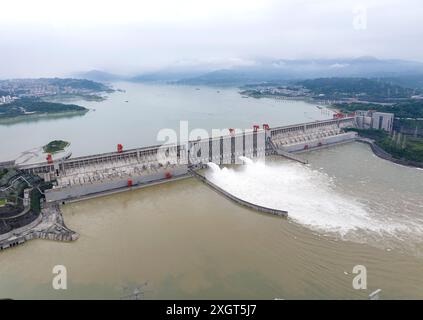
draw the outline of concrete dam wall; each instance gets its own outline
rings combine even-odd
[[[145,185],[154,182],[173,178],[174,177],[179,177],[187,174],[188,170],[188,166],[179,166],[169,169],[163,170],[153,173],[142,175],[137,175],[126,177],[123,175],[114,179],[95,180],[89,181],[90,174],[86,173],[84,178],[85,180],[78,183],[77,182],[60,187],[55,188],[45,191],[46,202],[65,201],[74,201],[90,195],[100,195],[109,191],[118,190]],[[131,181],[130,185],[128,185],[128,181]]]
[[[205,177],[194,171],[190,170],[189,172],[196,178],[202,182],[206,184],[214,190],[240,205],[257,211],[274,215],[279,216],[287,217],[289,212],[282,210],[274,209],[257,205],[253,203],[243,200],[226,191],[210,181]]]
[[[296,125],[277,128],[271,130],[271,139],[276,148],[290,153],[299,152],[321,147],[350,141],[354,141],[356,137],[356,133],[352,132],[344,132],[342,129],[355,126],[354,118],[344,118],[342,119],[338,119],[314,122],[307,123]]]
[[[239,157],[243,156],[255,159],[263,158],[268,154],[278,154],[297,161],[304,162],[292,153],[351,140],[355,140],[355,133],[344,133],[342,128],[354,126],[354,118],[345,118],[341,119],[326,120],[281,127],[261,129],[257,127],[239,132],[229,129],[227,135],[189,141],[185,144],[153,146],[74,158],[57,160],[52,163],[45,162],[36,164],[18,166],[20,169],[40,176],[47,181],[53,181],[54,188],[45,192],[47,202],[64,201],[70,201],[89,196],[94,196],[138,186],[148,185],[160,181],[166,181],[187,176],[189,168],[195,169],[203,167],[207,163],[212,162],[218,165],[233,164],[243,164]]]

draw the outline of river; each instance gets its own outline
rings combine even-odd
[[[113,83],[114,88],[122,89],[126,92],[116,92],[109,95],[107,100],[100,102],[75,100],[71,102],[91,109],[87,114],[80,116],[38,118],[12,124],[0,124],[0,135],[2,139],[2,151],[0,155],[0,161],[15,159],[24,151],[42,146],[55,139],[60,139],[70,142],[73,156],[79,156],[114,151],[119,142],[126,148],[133,148],[161,143],[157,138],[158,131],[169,128],[179,133],[180,121],[188,121],[189,129],[201,128],[207,130],[229,128],[252,128],[253,124],[267,123],[272,126],[277,126],[329,118],[331,113],[320,110],[315,105],[299,101],[279,101],[267,99],[242,98],[237,88],[220,88],[138,84],[124,83]]]
[[[268,158],[265,163],[251,163],[244,166],[219,169],[208,169],[204,172],[211,180],[244,199],[268,206],[289,210],[289,219],[265,215],[236,205],[192,178],[143,189],[65,205],[63,211],[67,225],[82,235],[74,244],[36,240],[0,253],[0,297],[19,298],[120,298],[147,281],[145,299],[227,298],[240,299],[365,299],[373,290],[382,289],[381,299],[423,298],[422,238],[423,232],[423,171],[394,164],[374,156],[369,147],[359,143],[350,143],[303,154],[310,164],[305,166],[279,158]],[[227,100],[225,107],[240,110],[229,101],[237,101],[244,106],[252,105],[241,119],[231,112],[231,117],[218,116],[222,107],[217,101],[207,101],[213,115],[207,128],[218,125],[219,118],[225,123],[218,127],[248,125],[256,118],[258,123],[284,124],[304,121],[305,115],[321,115],[320,110],[305,103],[288,103],[239,98],[233,89],[218,93],[213,89],[182,87],[163,87],[175,94],[181,89],[187,96],[204,94]],[[60,291],[52,289],[52,267],[63,264],[67,269],[68,289]],[[361,264],[367,268],[367,290],[353,289],[353,267]],[[207,115],[201,112],[191,118],[197,127],[207,120]],[[108,106],[101,106],[87,116],[108,114]],[[149,138],[140,136],[141,140],[155,139],[151,132]],[[146,91],[150,86],[133,85]],[[156,94],[143,92],[152,99]],[[263,111],[272,113],[272,117],[264,115]],[[125,144],[132,145],[128,137]],[[140,133],[143,126],[136,126]],[[80,144],[72,140],[74,146]]]

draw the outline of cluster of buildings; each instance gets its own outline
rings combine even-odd
[[[16,98],[17,97],[13,97],[9,95],[5,96],[0,96],[0,105],[5,104],[7,104],[13,102]]]
[[[54,85],[34,85],[36,86],[29,87],[25,89],[25,93],[21,95],[24,96],[36,96],[40,97],[45,96],[60,95],[83,94],[88,94],[92,93],[92,90],[80,88],[74,88],[67,86],[63,87]]]
[[[255,89],[246,90],[246,93],[247,92],[254,95],[269,95],[293,97],[301,97],[310,95],[310,90],[303,88],[305,87],[299,86],[279,86],[275,87],[271,86],[259,86],[255,87]]]
[[[388,132],[392,132],[393,128],[394,118],[394,114],[392,113],[377,112],[372,110],[357,110],[356,113],[356,124],[358,128],[363,129],[372,129],[383,130]]]
[[[84,83],[77,83],[82,80],[53,79],[47,78],[45,79],[13,79],[0,81],[0,92],[7,92],[8,94],[22,98],[25,97],[38,97],[58,95],[85,95],[92,94],[99,91],[90,87],[84,86]]]

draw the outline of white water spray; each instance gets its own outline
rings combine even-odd
[[[407,225],[378,218],[382,215],[376,215],[363,204],[337,191],[336,185],[331,177],[319,171],[294,163],[286,162],[274,164],[267,164],[256,162],[244,157],[240,157],[246,164],[240,171],[226,168],[221,169],[215,164],[208,164],[213,169],[206,174],[207,178],[229,192],[245,200],[267,207],[288,211],[290,218],[301,224],[323,232],[335,232],[343,236],[353,231],[364,230],[379,234],[403,232],[408,230]]]
[[[243,161],[244,164],[253,164],[253,161],[249,158],[244,156],[240,156],[239,158],[242,162]]]
[[[207,166],[212,169],[212,171],[217,173],[218,172],[220,171],[220,167],[216,164],[212,162],[208,162],[210,163],[207,163]]]

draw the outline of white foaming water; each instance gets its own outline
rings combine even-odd
[[[326,232],[335,232],[342,236],[362,230],[370,232],[377,235],[390,234],[395,236],[410,230],[410,226],[392,218],[387,219],[383,216],[383,212],[377,213],[373,212],[361,203],[337,191],[336,185],[331,177],[319,171],[294,163],[280,163],[276,165],[266,165],[260,162],[252,162],[249,158],[246,165],[240,171],[226,168],[220,169],[216,164],[208,164],[213,168],[213,172],[207,172],[207,178],[221,187],[242,199],[264,206],[277,209],[287,210],[290,218],[301,224],[316,230]]]
[[[212,162],[210,162],[207,164],[209,168],[211,168],[213,172],[217,172],[216,173],[220,171],[220,167],[216,164]]]
[[[246,164],[253,164],[253,162],[250,158],[243,156],[241,156],[238,158]]]

